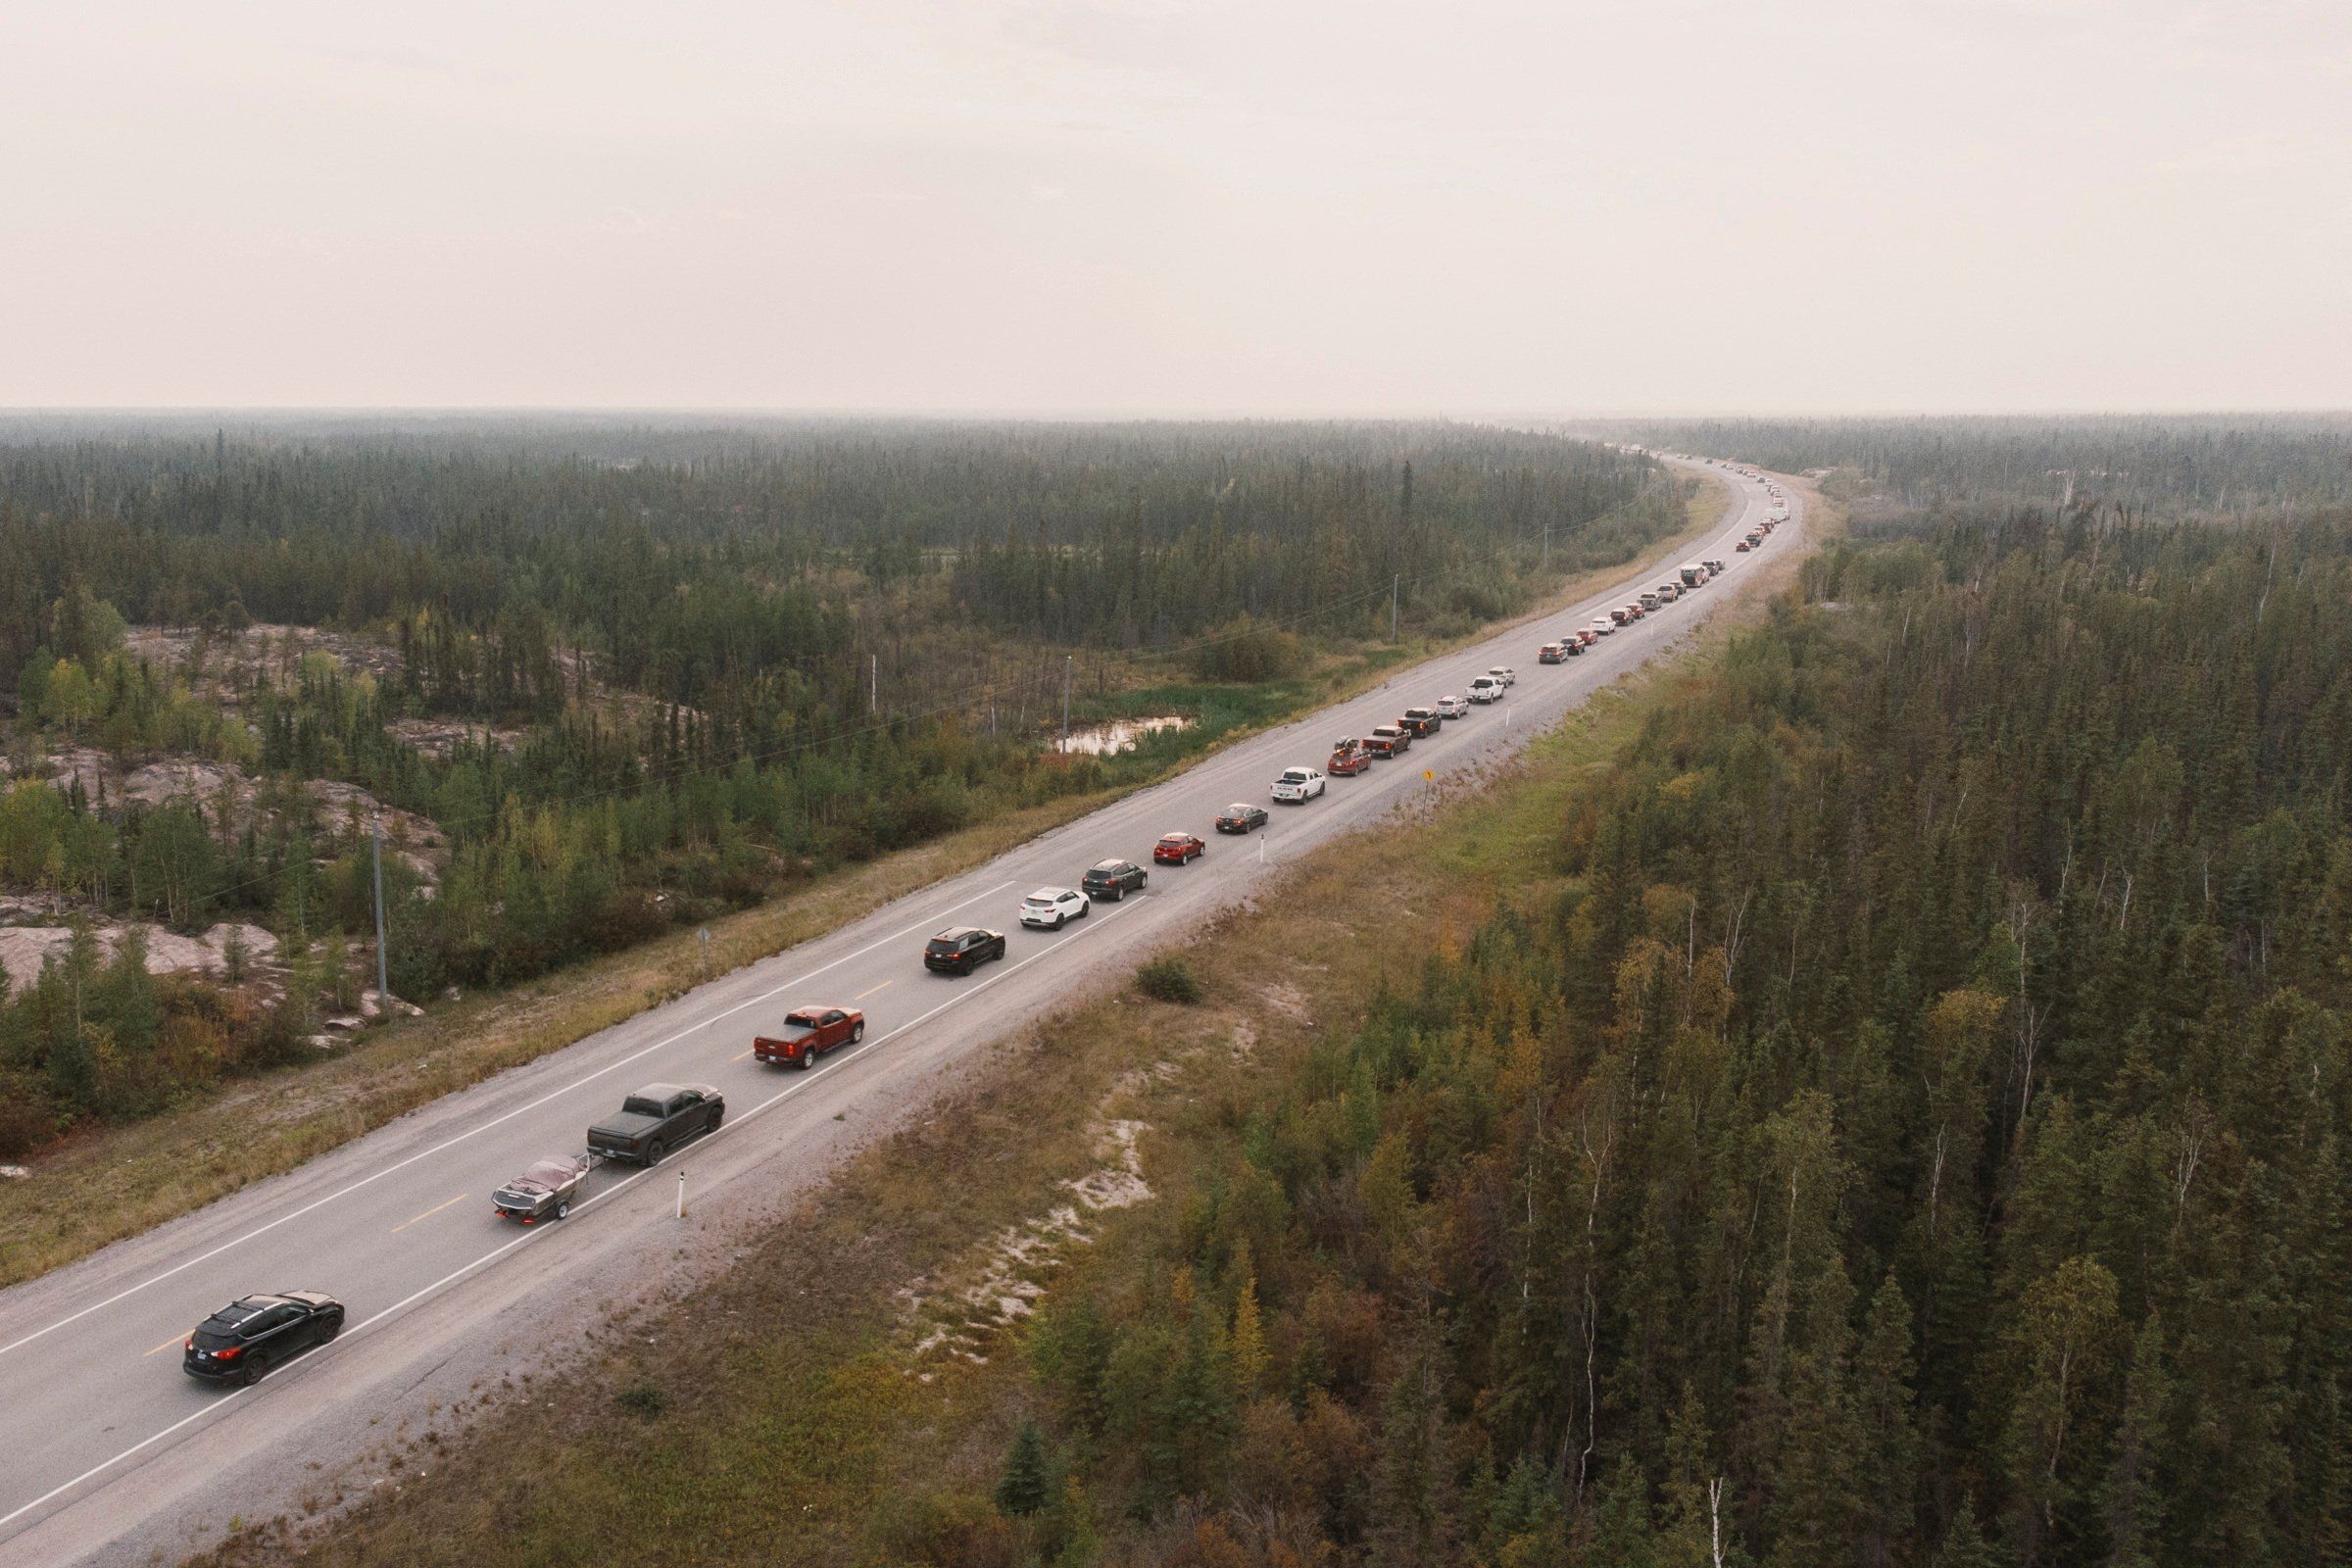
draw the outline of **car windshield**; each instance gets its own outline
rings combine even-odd
[[[659,1117],[665,1113],[664,1105],[661,1102],[631,1095],[624,1102],[622,1113]]]
[[[1252,808],[1247,805],[1242,803],[1236,803],[1228,806],[1225,809],[1227,815],[1236,816],[1246,815]]]
[[[1181,833],[1170,833],[1162,836],[1160,843],[1168,845],[1180,845],[1189,841],[1189,835]]]
[[[1289,769],[1281,776],[1284,782],[1303,782],[1307,775],[1303,769]]]

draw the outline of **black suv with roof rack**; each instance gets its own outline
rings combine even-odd
[[[323,1293],[297,1291],[247,1297],[216,1312],[193,1331],[183,1346],[183,1371],[198,1380],[249,1384],[303,1350],[332,1340],[344,1327],[345,1307]]]
[[[981,927],[958,927],[945,930],[934,936],[926,945],[924,962],[927,969],[937,972],[968,975],[982,962],[1004,956],[1008,949],[1004,933]]]

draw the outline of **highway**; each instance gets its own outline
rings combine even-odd
[[[560,1345],[664,1269],[718,1266],[724,1236],[782,1214],[845,1154],[934,1098],[949,1077],[1020,1023],[1128,973],[1150,952],[1250,894],[1286,860],[1370,821],[1457,770],[1495,761],[1717,610],[1762,559],[1801,549],[1801,497],[1784,484],[1793,518],[1747,555],[1733,546],[1771,507],[1763,482],[1712,468],[1736,487],[1722,525],[1681,558],[1721,558],[1730,573],[1556,666],[1538,665],[1537,648],[1672,574],[1672,562],[1626,573],[1609,591],[1402,673],[1376,691],[1237,744],[1182,773],[818,939],[705,984],[684,997],[383,1127],[298,1169],[1,1295],[0,1564],[143,1561],[208,1545],[235,1515],[252,1520],[301,1503],[306,1488]],[[539,1155],[579,1151],[585,1128],[642,1083],[715,1084],[729,1107],[724,1128],[649,1171],[602,1167],[569,1220],[526,1229],[494,1217],[488,1195]],[[179,1370],[181,1340],[198,1319],[243,1294],[283,1289],[321,1289],[348,1304],[345,1334],[243,1391],[201,1387]],[[1267,786],[1285,765],[1323,766],[1331,742],[1455,692],[1495,663],[1518,671],[1509,695],[1301,807],[1272,806]],[[1172,828],[1201,833],[1210,852],[1193,865],[1152,867],[1149,888],[1054,933],[1020,929],[1015,908],[1033,887],[1076,885],[1085,866],[1112,855],[1147,863],[1154,838]],[[750,1043],[804,1002],[862,1007],[866,1038],[807,1072],[761,1066]],[[1007,931],[1010,955],[964,979],[926,973],[920,953],[931,932],[964,922]],[[1217,808],[1238,800],[1268,806],[1270,826],[1244,840],[1210,832]],[[691,1212],[674,1218],[682,1171]]]

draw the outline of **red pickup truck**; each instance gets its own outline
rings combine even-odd
[[[864,1016],[859,1009],[825,1006],[806,1006],[787,1014],[779,1037],[755,1037],[754,1054],[760,1062],[805,1068],[812,1066],[823,1052],[861,1040],[864,1029]]]

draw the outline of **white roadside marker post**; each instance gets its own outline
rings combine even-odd
[[[685,1211],[685,1199],[686,1177],[685,1172],[680,1170],[678,1177],[675,1217],[682,1219]]]

